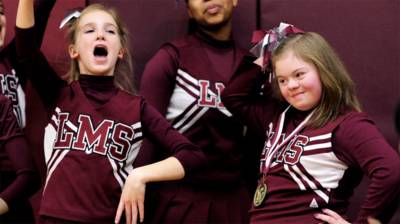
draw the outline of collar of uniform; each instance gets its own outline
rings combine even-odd
[[[234,47],[234,42],[232,38],[229,38],[231,39],[225,41],[217,40],[213,38],[200,29],[197,29],[197,30],[194,34],[196,37],[202,40],[208,44],[214,47],[219,48],[231,48],[233,45]]]
[[[89,88],[95,90],[103,90],[107,91],[108,90],[112,90],[116,88],[114,84],[114,76],[99,76],[93,75],[81,74],[79,77],[79,82],[81,86],[85,88]]]

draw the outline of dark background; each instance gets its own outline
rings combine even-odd
[[[366,112],[372,117],[386,139],[394,148],[398,149],[399,135],[395,130],[394,113],[396,103],[400,103],[400,0],[238,0],[238,6],[234,16],[234,36],[241,46],[250,48],[252,31],[258,28],[267,29],[276,26],[282,21],[292,24],[306,31],[314,31],[323,35],[336,50],[344,62],[357,86],[357,94]],[[138,83],[146,61],[155,53],[162,43],[185,34],[187,26],[187,15],[184,0],[58,0],[50,18],[42,48],[50,61],[57,69],[63,75],[68,67],[68,60],[63,31],[58,29],[59,22],[70,9],[90,3],[99,2],[114,6],[120,13],[131,33],[131,51],[133,55],[136,82]],[[43,126],[45,119],[43,109],[34,92],[28,86],[28,101],[27,110],[32,112],[27,115],[28,119],[27,136],[32,136],[39,131],[43,133]],[[4,0],[6,13],[8,21],[8,41],[13,35],[14,19],[18,1],[12,0]],[[364,180],[352,200],[349,215],[354,217],[363,197],[368,180]],[[41,140],[30,137],[31,143],[34,147],[36,161],[43,175],[45,170],[42,158]],[[391,223],[400,223],[400,212],[395,216]]]

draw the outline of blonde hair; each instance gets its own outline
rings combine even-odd
[[[117,25],[118,32],[120,39],[121,43],[121,47],[125,50],[124,55],[122,59],[118,59],[115,66],[114,77],[114,83],[116,87],[126,91],[133,94],[135,93],[135,90],[133,80],[133,74],[132,57],[130,53],[129,33],[126,27],[123,23],[116,10],[112,8],[109,8],[101,4],[96,3],[88,6],[82,11],[80,17],[75,20],[69,27],[67,31],[67,38],[70,44],[75,44],[77,40],[77,33],[79,24],[82,17],[87,14],[94,11],[103,11],[109,14],[113,18]],[[72,59],[70,65],[70,69],[68,73],[69,79],[70,81],[74,81],[79,79],[80,72],[78,63],[77,59]]]
[[[334,120],[343,112],[347,110],[352,110],[361,111],[361,106],[355,94],[355,89],[354,84],[347,71],[344,65],[333,49],[325,39],[319,34],[312,32],[307,32],[305,33],[292,35],[285,39],[280,44],[272,53],[271,61],[273,70],[275,70],[275,64],[284,54],[290,50],[298,57],[306,62],[311,63],[316,67],[319,74],[322,85],[322,93],[320,101],[316,106],[314,114],[308,123],[310,126],[318,128],[323,126],[329,122]],[[275,79],[274,84],[275,92],[279,92],[278,95],[283,99],[277,87],[277,82]]]

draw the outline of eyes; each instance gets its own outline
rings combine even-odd
[[[280,86],[281,85],[286,85],[290,79],[293,79],[294,81],[298,81],[303,79],[306,74],[306,72],[300,71],[299,71],[287,77],[278,77],[277,80]]]
[[[97,31],[95,27],[89,26],[83,28],[83,32],[84,34],[88,34],[93,33]],[[112,35],[115,35],[117,32],[115,27],[106,27],[105,29],[104,27],[104,32]]]

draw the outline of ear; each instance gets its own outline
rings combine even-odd
[[[76,59],[79,55],[77,51],[76,52],[75,48],[73,44],[70,44],[68,48],[70,57],[72,59]]]
[[[123,59],[123,57],[125,53],[125,49],[123,48],[121,48],[118,53],[118,57],[119,59]]]

